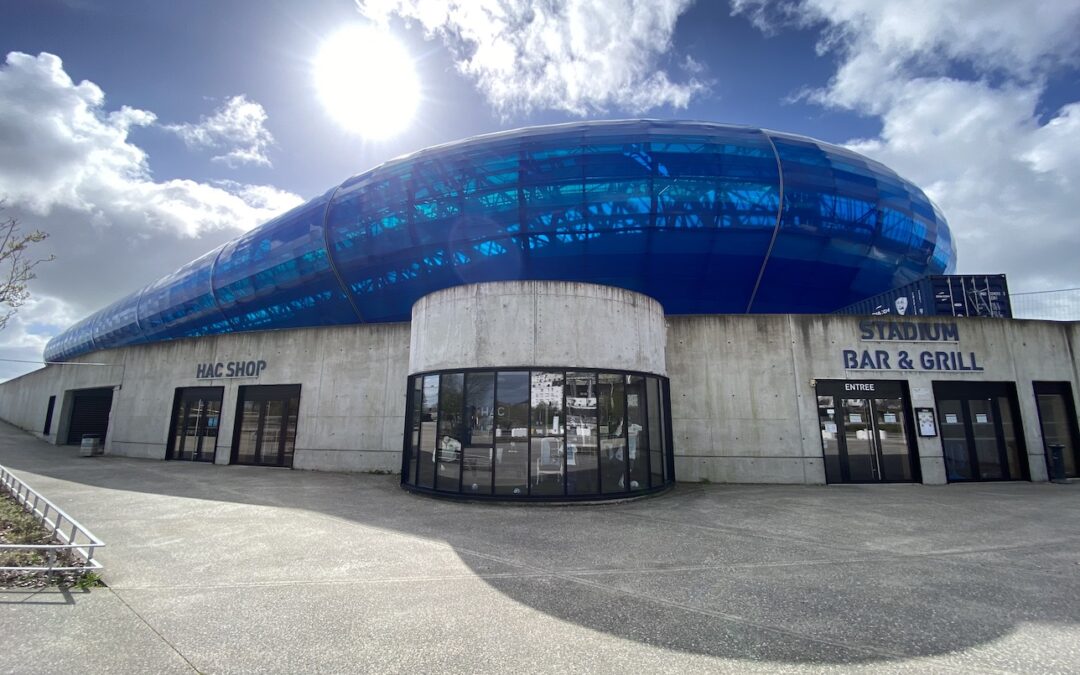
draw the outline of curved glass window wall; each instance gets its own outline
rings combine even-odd
[[[545,126],[484,136],[421,151],[374,168],[256,228],[66,330],[46,345],[45,360],[58,361],[96,350],[156,341],[242,331],[409,320],[412,304],[429,293],[460,284],[512,280],[561,280],[603,284],[643,293],[658,300],[669,314],[828,312],[928,275],[951,271],[956,255],[946,222],[923,192],[883,165],[845,149],[803,137],[752,128],[705,123],[639,120]]]
[[[401,484],[413,490],[483,499],[553,501],[622,498],[658,491],[674,482],[667,379],[651,374],[573,369],[520,369],[447,371],[410,376]]]

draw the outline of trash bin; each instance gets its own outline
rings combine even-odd
[[[98,434],[84,434],[81,439],[80,456],[87,457],[95,456],[104,454],[101,442],[101,436]]]
[[[1048,461],[1049,477],[1051,481],[1058,483],[1062,483],[1066,482],[1066,478],[1063,451],[1064,453],[1064,446],[1060,444],[1052,444],[1048,446]]]

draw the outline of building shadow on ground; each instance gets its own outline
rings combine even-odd
[[[1080,509],[1077,485],[888,486],[855,488],[736,486],[680,486],[666,494],[636,502],[591,506],[540,506],[461,503],[402,492],[396,476],[317,473],[250,467],[201,465],[119,458],[78,458],[76,448],[50,446],[0,424],[0,462],[9,468],[91,487],[211,501],[299,509],[449,546],[485,583],[518,603],[574,625],[656,647],[730,659],[805,664],[876,663],[965,652],[1005,639],[1026,623],[1072,625],[1080,623]]]

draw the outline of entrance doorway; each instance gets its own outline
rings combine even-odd
[[[934,388],[947,477],[950,482],[957,481],[1028,480],[1029,476],[1014,383],[1008,382],[934,382]]]
[[[213,462],[216,455],[223,391],[223,387],[208,387],[204,388],[178,388],[176,392],[167,450],[166,459],[173,460]]]
[[[292,467],[300,393],[300,385],[274,385],[270,386],[243,386],[239,388],[235,429],[232,447],[231,461],[235,464],[287,467]]]
[[[919,468],[912,441],[912,423],[906,383],[901,381],[818,380],[816,386],[818,396],[819,424],[822,440],[827,483],[844,483],[912,482],[920,479]]]
[[[1080,430],[1078,430],[1077,416],[1070,382],[1034,382],[1034,387],[1044,447],[1049,462],[1050,445],[1062,445],[1065,476],[1071,478],[1080,477]]]
[[[72,392],[72,410],[70,417],[66,442],[70,445],[77,445],[81,443],[84,435],[97,435],[101,440],[103,445],[106,438],[113,397],[113,388],[103,388],[79,390]]]

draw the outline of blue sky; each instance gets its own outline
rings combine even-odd
[[[961,272],[1007,272],[1014,291],[1080,286],[1080,74],[1076,35],[1080,33],[1080,0],[1033,4],[990,0],[552,0],[534,3],[519,0],[209,1],[174,3],[91,0],[17,0],[0,32],[0,196],[6,198],[6,214],[51,233],[42,249],[58,259],[41,267],[29,302],[0,335],[0,358],[35,360],[51,334],[290,206],[391,157],[467,136],[527,125],[587,119],[645,117],[700,119],[767,127],[848,145],[889,165],[924,188],[942,208],[957,236]],[[354,23],[378,26],[403,44],[416,68],[422,98],[412,123],[396,137],[376,141],[341,128],[327,112],[314,87],[313,63],[324,41]],[[34,366],[0,362],[0,377],[9,377]],[[393,106],[395,101],[372,91],[373,104]],[[383,64],[356,63],[357,72]]]

